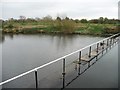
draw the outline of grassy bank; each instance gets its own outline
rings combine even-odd
[[[55,20],[51,19],[46,18],[48,19],[43,19],[39,21],[33,20],[35,19],[31,20],[15,20],[5,21],[3,24],[2,28],[3,28],[2,32],[5,33],[21,33],[25,34],[30,33],[30,34],[35,33],[56,33],[73,34],[83,34],[96,35],[109,34],[113,34],[119,32],[118,23],[96,23],[86,22],[88,23],[79,22],[75,20],[70,19],[66,18],[68,19],[62,19],[64,20],[59,19],[59,18]]]

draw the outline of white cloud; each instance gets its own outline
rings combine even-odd
[[[54,17],[58,15],[66,15],[72,18],[86,18],[88,19],[93,18],[97,18],[101,16],[107,17],[110,18],[117,18],[118,12],[117,8],[118,6],[118,0],[86,0],[2,0],[3,6],[3,18],[6,19],[10,18],[12,17],[17,18],[21,15],[23,15],[27,17],[42,17],[48,15],[50,15]]]

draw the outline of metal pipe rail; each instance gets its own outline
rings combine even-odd
[[[35,72],[35,77],[36,77],[36,80],[37,80],[37,71],[38,69],[41,69],[56,62],[60,61],[60,60],[63,60],[64,62],[63,64],[65,63],[65,58],[70,56],[74,54],[80,52],[85,49],[92,46],[95,45],[95,44],[98,45],[98,43],[105,41],[105,40],[108,40],[114,38],[114,37],[118,37],[120,35],[120,33],[111,36],[102,40],[99,41],[89,45],[83,48],[69,54],[66,55],[62,57],[59,58],[47,63],[46,64],[42,65],[19,75],[9,79],[0,83],[0,86],[4,85],[5,84],[14,80],[24,76],[30,73]],[[38,88],[38,84],[37,81],[36,81],[36,88]],[[63,74],[65,74],[65,70],[63,70]],[[80,57],[81,57],[81,56]],[[64,66],[65,67],[65,66]],[[63,76],[64,76],[64,75]]]

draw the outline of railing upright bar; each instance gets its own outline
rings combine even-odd
[[[36,90],[38,90],[38,73],[36,69],[35,72],[35,80],[36,86]]]
[[[89,57],[91,57],[91,47],[90,45],[89,52]]]
[[[107,49],[109,46],[109,39],[107,39]]]
[[[78,75],[80,75],[80,70],[81,58],[81,50],[79,53],[79,66]]]
[[[65,87],[65,57],[63,60],[63,74],[62,72],[63,78],[63,90]]]
[[[107,46],[108,48],[108,43],[109,39],[107,39]]]
[[[106,51],[107,52],[109,44],[109,39],[107,39]]]
[[[96,62],[98,58],[99,47],[99,43],[97,43],[97,47],[96,54],[97,52],[96,58]]]
[[[104,49],[104,40],[103,42],[103,51]]]
[[[104,39],[103,41],[102,44],[103,42],[102,49],[102,55],[104,51]]]
[[[79,53],[79,63],[81,60],[81,50]]]
[[[99,43],[97,43],[97,48],[96,52],[98,53]]]
[[[112,46],[112,38],[110,38],[110,49]]]

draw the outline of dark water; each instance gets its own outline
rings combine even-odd
[[[94,42],[96,42],[104,38],[104,37],[89,36],[81,35],[49,35],[43,34],[45,35],[39,34],[37,35],[5,35],[0,43],[0,47],[2,44],[2,81],[6,80],[22,73],[44,64],[48,62],[53,60],[70,53],[88,45]],[[58,72],[55,71],[60,65],[62,68],[62,62],[59,62],[55,64],[57,65],[50,66],[45,68],[41,71],[40,69],[39,74],[41,77],[38,79],[45,83],[47,83],[51,82],[51,77],[58,78],[55,76],[58,76],[60,80],[61,83],[61,72],[62,70],[60,67]],[[34,73],[31,73],[31,75],[28,75],[22,78],[20,78],[21,80],[12,81],[11,83],[6,84],[2,87],[15,87],[19,88],[35,87],[34,82]],[[50,84],[42,85],[41,81],[40,83],[41,87],[54,87]],[[53,80],[54,84],[55,83],[57,82]],[[46,77],[50,76],[50,78],[46,78]],[[53,71],[55,72],[52,73],[52,70]],[[70,59],[68,58],[67,58],[68,60]]]

